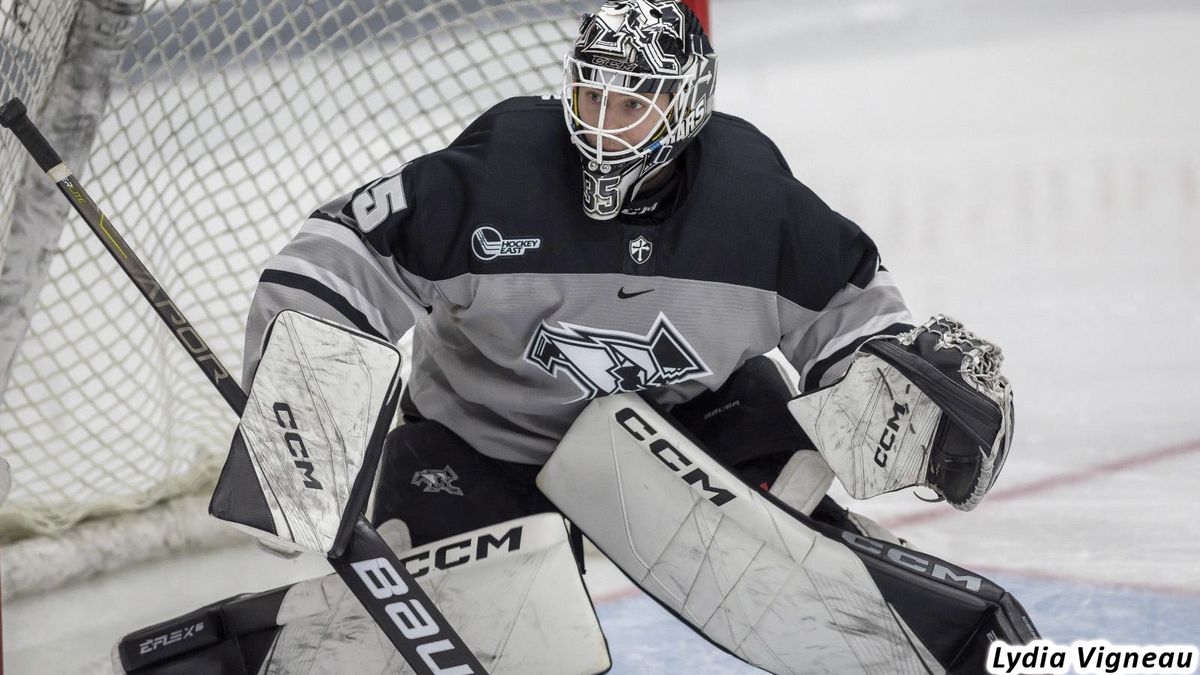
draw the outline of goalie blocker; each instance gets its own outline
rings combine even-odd
[[[210,501],[209,514],[249,533],[273,550],[322,552],[406,662],[420,675],[487,673],[479,661],[363,515],[384,438],[398,401],[400,355],[393,345],[351,329],[299,312],[284,310],[276,316],[264,338],[263,355],[254,374],[230,452]]]
[[[597,399],[582,413],[538,476],[538,486],[585,534],[639,586],[715,645],[754,665],[774,673],[983,673],[988,647],[995,639],[1019,645],[1040,637],[1022,607],[1006,591],[978,574],[928,555],[816,521],[789,507],[770,494],[747,485],[711,456],[673,421],[637,395],[625,394]]]
[[[991,488],[1004,465],[1013,431],[1013,402],[1010,384],[1000,373],[1003,357],[999,347],[972,334],[956,321],[940,314],[901,336],[871,338],[857,350],[847,374],[836,383],[792,400],[788,407],[850,495],[859,499],[918,485],[930,487],[958,510],[972,510]]]

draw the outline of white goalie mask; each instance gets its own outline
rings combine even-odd
[[[583,204],[586,215],[599,220],[613,219],[638,193],[645,181],[682,153],[711,117],[717,59],[696,15],[675,0],[608,0],[596,14],[585,14],[578,38],[564,60],[563,108],[568,132],[583,158]]]

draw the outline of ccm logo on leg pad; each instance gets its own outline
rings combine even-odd
[[[710,478],[701,468],[693,466],[693,462],[668,440],[660,436],[658,431],[633,409],[625,406],[613,414],[617,423],[664,464],[690,485],[698,485],[701,490],[714,505],[721,506],[733,500],[735,496],[732,492],[712,485]]]

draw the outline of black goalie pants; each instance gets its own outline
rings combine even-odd
[[[408,414],[406,424],[392,431],[386,439],[371,521],[378,525],[395,517],[407,523],[414,547],[495,523],[532,514],[557,510],[535,486],[535,477],[542,467],[498,460],[479,453],[446,426]],[[669,412],[711,452],[750,485],[769,486],[794,451],[814,447],[785,408],[791,392],[776,367],[766,356],[749,360],[717,391],[707,392]]]

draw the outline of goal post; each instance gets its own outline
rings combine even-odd
[[[688,5],[697,16],[705,30],[711,36],[711,28],[709,8],[709,0],[684,0],[684,4]]]
[[[0,0],[0,98],[21,97],[49,138],[118,221],[151,270],[231,370],[240,372],[244,322],[261,265],[290,238],[314,206],[448,143],[479,113],[505,97],[556,92],[561,76],[561,60],[584,12],[596,10],[601,0],[249,0],[66,0],[51,2]],[[168,551],[228,543],[237,537],[204,516],[204,502],[223,460],[236,420],[119,271],[59,202],[35,191],[55,189],[6,133],[0,146],[0,377],[0,453],[11,465],[13,484],[7,502],[0,506],[0,557],[6,598]],[[47,577],[40,561],[65,546],[79,568]]]

